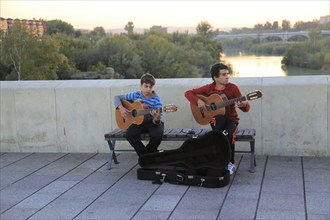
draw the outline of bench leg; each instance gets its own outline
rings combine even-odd
[[[254,173],[255,171],[256,162],[255,153],[255,140],[251,140],[253,141],[250,141],[250,152],[251,150],[250,159],[250,167],[249,172]]]
[[[116,141],[114,140],[110,141],[108,141],[109,149],[110,150],[108,158],[108,165],[110,170],[112,167],[112,160],[114,160],[114,163],[117,164],[119,163],[116,156],[115,151],[115,145]]]

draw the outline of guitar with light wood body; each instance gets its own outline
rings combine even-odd
[[[142,102],[138,101],[136,101],[132,103],[126,100],[121,100],[122,104],[125,108],[129,110],[129,114],[127,118],[123,118],[119,109],[116,109],[116,120],[118,127],[122,130],[127,130],[128,127],[133,124],[139,125],[142,124],[145,119],[146,115],[150,114],[153,109],[145,108]],[[171,104],[161,107],[163,108],[159,108],[160,112],[165,112],[165,113],[178,111],[177,110],[177,106]]]
[[[223,98],[218,94],[212,94],[208,97],[203,95],[196,95],[199,99],[203,100],[207,105],[207,109],[205,110],[204,110],[200,108],[196,105],[194,104],[190,104],[191,109],[193,116],[197,123],[201,125],[205,125],[209,123],[212,119],[215,116],[220,114],[221,115],[225,115],[226,110],[225,107],[233,104],[237,102],[249,100],[254,100],[259,98],[263,96],[262,95],[261,91],[256,90],[249,93],[245,96],[243,96],[229,100],[223,100]]]

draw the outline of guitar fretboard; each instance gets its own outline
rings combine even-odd
[[[152,110],[158,110],[156,109],[134,109],[136,110],[132,110],[131,115],[132,113],[132,116],[136,117],[138,116],[150,114]],[[159,111],[162,112],[162,108],[159,108]]]
[[[234,104],[234,103],[239,101],[243,101],[247,100],[246,96],[241,96],[243,97],[240,97],[229,100],[221,102],[215,103],[216,107],[216,108],[220,108],[228,106]]]

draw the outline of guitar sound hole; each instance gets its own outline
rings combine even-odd
[[[132,116],[135,117],[137,116],[137,110],[133,109],[135,110],[132,110]]]
[[[215,103],[211,103],[210,106],[211,110],[215,111],[217,108]]]

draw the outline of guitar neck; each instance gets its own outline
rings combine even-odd
[[[138,109],[136,110],[134,111],[136,112],[132,112],[134,115],[134,117],[139,116],[150,114],[153,109]],[[160,112],[162,112],[162,108],[159,108]]]
[[[246,96],[243,96],[229,100],[221,102],[216,103],[216,107],[219,108],[225,107],[233,104],[236,102],[243,101],[247,100]]]

